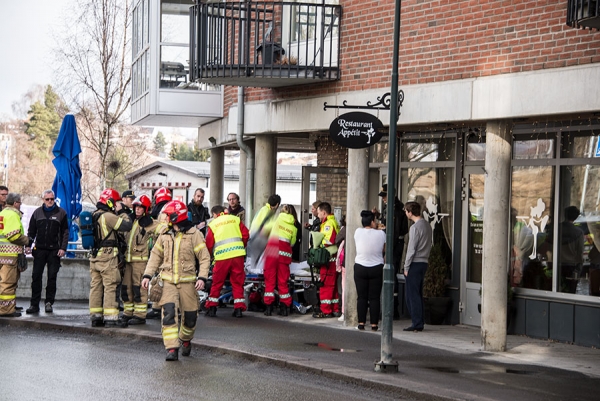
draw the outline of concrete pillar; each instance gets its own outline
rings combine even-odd
[[[256,135],[255,160],[254,201],[254,208],[255,214],[267,201],[269,196],[275,193],[276,166],[275,149],[275,144],[273,136],[269,135]]]
[[[238,193],[240,197],[240,202],[245,203],[246,196],[247,190],[246,192],[247,174],[247,156],[244,151],[240,151],[239,179],[239,191]]]
[[[354,233],[357,228],[362,227],[360,214],[362,210],[369,210],[368,203],[368,193],[365,189],[369,187],[368,177],[369,171],[368,149],[348,149],[348,173],[347,196],[346,233],[345,256],[346,275],[345,280],[345,290],[343,294],[344,300],[344,313],[345,319],[344,324],[347,326],[355,326],[358,324],[357,309],[357,294],[354,279],[354,263],[356,254],[356,250],[354,240]]]
[[[210,177],[209,187],[210,189],[210,207],[217,205],[224,205],[224,200],[225,198],[223,193],[224,187],[224,148],[220,147],[211,148]]]
[[[512,125],[511,121],[493,121],[486,124],[485,188],[484,192],[483,257],[482,288],[482,303],[481,326],[482,346],[485,351],[502,352],[506,350],[507,308],[507,294],[508,272],[507,265],[509,258],[510,184],[511,163]]]

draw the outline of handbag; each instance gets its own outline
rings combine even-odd
[[[318,267],[323,266],[328,264],[331,256],[327,248],[322,247],[313,248],[309,249],[307,261],[308,264],[314,267]]]
[[[163,283],[162,279],[160,279],[158,275],[152,278],[150,282],[150,287],[148,295],[151,302],[160,302],[162,296],[163,290]]]

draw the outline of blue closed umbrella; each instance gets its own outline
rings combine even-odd
[[[77,132],[75,119],[73,115],[69,114],[64,117],[56,143],[53,149],[54,158],[53,163],[56,170],[56,174],[52,188],[55,194],[57,204],[65,210],[68,218],[69,228],[69,241],[74,242],[78,240],[78,226],[74,221],[79,215],[82,209],[81,196],[81,171],[79,163],[79,155],[81,152],[81,148]],[[69,249],[75,249],[75,245],[69,245]],[[75,255],[69,254],[68,256],[72,257]]]

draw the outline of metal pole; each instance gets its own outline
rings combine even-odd
[[[393,256],[394,238],[393,228],[396,187],[396,129],[398,117],[398,72],[400,21],[401,0],[396,0],[395,4],[394,27],[394,44],[392,62],[391,99],[390,108],[389,137],[388,178],[388,188],[386,244],[386,259],[383,273],[382,316],[381,361],[375,363],[375,372],[398,372],[398,363],[392,361],[393,315],[393,301],[394,283],[397,279],[394,275]]]

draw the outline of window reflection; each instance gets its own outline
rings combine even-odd
[[[401,170],[402,190],[401,198],[402,202],[411,201],[418,202],[424,212],[423,217],[431,224],[433,233],[433,243],[441,245],[443,255],[447,265],[451,267],[452,259],[452,236],[453,218],[452,213],[454,206],[454,168],[406,168]]]
[[[600,157],[596,155],[598,151],[598,144],[599,136],[592,136],[595,134],[591,131],[586,131],[584,132],[579,132],[576,134],[571,133],[567,134],[563,134],[561,142],[561,153],[562,157],[579,158],[585,158]]]
[[[561,209],[563,219],[559,231],[560,239],[560,270],[558,286],[558,291],[562,292],[596,296],[600,295],[600,213],[599,209],[600,197],[600,165],[581,165],[579,166],[566,166],[561,168]],[[581,141],[582,149],[585,141]]]
[[[514,141],[514,159],[549,159],[554,157],[554,139],[550,138],[551,139],[543,138],[545,139],[522,140]]]
[[[447,137],[432,137],[428,138],[409,139],[402,142],[402,151],[401,160],[404,162],[424,162],[447,161],[451,161],[455,159],[454,155],[455,145],[455,138],[453,137],[445,138]]]
[[[552,229],[552,219],[554,184],[554,168],[550,166],[527,166],[513,168],[511,203],[511,252],[510,275],[511,285],[550,291],[552,287]]]

